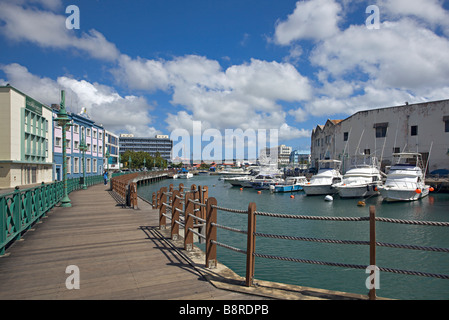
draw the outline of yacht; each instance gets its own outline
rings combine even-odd
[[[253,188],[257,190],[265,189],[269,189],[271,185],[279,184],[280,183],[284,182],[284,179],[282,179],[281,174],[277,173],[264,173],[256,176],[250,183]]]
[[[335,188],[332,186],[338,183],[342,180],[342,176],[340,172],[341,161],[335,160],[319,160],[319,169],[317,174],[311,177],[310,181],[303,186],[306,195],[325,195],[332,194],[336,192]]]
[[[251,187],[250,181],[251,182],[259,173],[259,171],[251,171],[250,174],[242,176],[232,177],[227,177],[223,178],[223,181],[229,183],[233,186],[240,187]]]
[[[349,170],[344,174],[343,179],[340,183],[334,184],[334,187],[338,192],[341,198],[359,198],[377,196],[380,194],[379,188],[382,184],[382,176],[383,174],[380,170],[380,166],[376,157],[356,156],[352,161],[353,163]]]
[[[276,193],[294,192],[303,190],[303,186],[308,182],[307,178],[304,176],[300,176],[296,177],[288,177],[285,181],[285,182],[273,185],[270,186],[270,191]]]
[[[381,194],[384,200],[388,202],[399,201],[414,201],[422,198],[428,195],[429,193],[430,186],[424,183],[425,175],[423,172],[424,168],[421,153],[396,153],[392,156],[397,159],[396,163],[389,170],[385,184],[379,188]]]
[[[178,172],[177,177],[179,179],[188,179],[193,177],[193,174],[188,171],[184,168],[182,170]]]

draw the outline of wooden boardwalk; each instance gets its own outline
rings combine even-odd
[[[213,285],[175,249],[157,233],[158,215],[146,202],[139,201],[139,210],[126,209],[117,203],[104,185],[95,185],[86,190],[75,191],[69,195],[73,206],[69,208],[56,207],[49,212],[47,217],[37,224],[7,250],[7,254],[0,258],[0,299],[121,299],[125,300],[142,299],[154,299],[163,300],[174,299],[191,300],[216,299],[237,300],[260,299],[257,295],[246,294],[219,289]],[[65,272],[68,265],[76,265],[80,272],[80,289],[67,290],[65,282],[71,274]]]

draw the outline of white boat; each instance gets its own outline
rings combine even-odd
[[[227,177],[223,178],[223,181],[229,183],[233,186],[238,187],[251,187],[251,186],[250,182],[257,176],[258,172],[256,170],[248,175],[233,177]]]
[[[306,195],[323,195],[334,194],[336,191],[333,185],[338,183],[342,180],[342,176],[340,172],[341,161],[335,160],[319,160],[319,170],[317,174],[311,177],[310,181],[303,186]]]
[[[382,184],[382,173],[378,161],[376,157],[357,156],[352,159],[353,164],[350,169],[344,174],[343,179],[340,183],[334,184],[334,187],[342,198],[361,198],[365,197],[376,196],[380,194],[379,188]]]
[[[188,179],[193,177],[193,174],[189,172],[185,173],[179,173],[178,175],[178,179]]]
[[[396,153],[392,156],[397,159],[396,163],[389,170],[385,184],[379,188],[381,194],[384,200],[388,202],[399,201],[414,201],[422,198],[428,195],[430,187],[431,186],[425,185],[424,179],[425,177],[423,172],[424,168],[421,153]]]
[[[270,185],[274,185],[285,182],[283,178],[282,180],[281,174],[264,173],[256,176],[250,183],[253,188],[257,190],[270,189]]]
[[[280,193],[291,192],[302,191],[304,186],[308,181],[306,177],[304,176],[300,176],[296,177],[288,177],[285,181],[285,182],[273,185],[270,186],[270,191],[271,191],[275,193]]]

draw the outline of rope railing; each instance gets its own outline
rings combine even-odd
[[[213,268],[217,263],[217,246],[246,255],[246,278],[245,285],[250,286],[254,285],[255,257],[261,258],[317,265],[357,269],[366,269],[371,266],[377,267],[379,271],[400,274],[445,279],[449,279],[448,275],[418,271],[404,270],[376,266],[376,248],[381,247],[425,251],[445,253],[449,253],[449,248],[442,248],[403,244],[386,243],[376,241],[376,222],[424,226],[443,227],[448,227],[449,223],[445,222],[405,220],[376,217],[374,206],[369,207],[369,217],[339,217],[300,215],[257,211],[255,203],[250,203],[247,210],[234,209],[219,206],[216,199],[207,197],[207,187],[203,188],[193,185],[190,190],[184,191],[181,183],[178,191],[173,189],[173,185],[170,185],[170,193],[164,188],[153,194],[153,205],[160,209],[160,228],[164,229],[166,225],[166,211],[169,207],[173,208],[171,217],[172,236],[173,240],[178,238],[179,227],[183,227],[185,231],[184,240],[184,248],[190,251],[193,247],[193,234],[206,241],[206,267]],[[257,237],[284,240],[312,242],[325,244],[369,246],[370,258],[369,264],[351,264],[335,262],[330,262],[268,254],[255,251],[255,241]],[[369,240],[346,240],[304,237],[295,235],[284,235],[256,232],[256,216],[261,216],[271,218],[323,221],[350,222],[369,222]],[[247,229],[245,230],[217,223],[217,211],[231,213],[244,214],[248,217]],[[217,229],[246,235],[247,239],[246,249],[233,247],[234,246],[217,241]],[[373,269],[370,277],[373,285],[368,294],[369,299],[376,299],[376,292],[374,286],[376,274]],[[206,229],[199,232],[194,229],[201,226]],[[185,220],[180,222],[180,213]],[[201,222],[201,224],[194,224],[194,220]]]

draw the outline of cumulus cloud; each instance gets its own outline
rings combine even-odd
[[[60,103],[60,90],[66,90],[66,104],[69,111],[76,113],[80,111],[81,107],[86,107],[91,118],[96,122],[104,125],[106,129],[116,133],[123,132],[133,133],[138,136],[154,136],[158,131],[153,127],[151,127],[153,120],[148,112],[154,108],[143,97],[131,96],[122,97],[111,87],[95,83],[90,83],[84,80],[78,80],[66,77],[59,77],[55,80],[45,77],[39,77],[29,72],[27,68],[18,64],[11,64],[7,65],[0,65],[0,69],[4,72],[8,79],[2,82],[8,82],[13,86],[41,102],[48,105]]]
[[[174,114],[168,112],[166,120],[169,130],[181,128],[191,130],[191,124],[193,120],[202,121],[204,128],[212,128],[221,130],[229,128],[255,129],[262,128],[279,128],[286,123],[286,114],[279,102],[298,102],[310,99],[312,91],[308,79],[300,74],[295,67],[288,63],[270,62],[253,59],[248,63],[232,66],[224,71],[216,60],[211,60],[205,57],[194,55],[188,55],[167,60],[132,59],[126,56],[122,56],[119,68],[113,72],[121,82],[127,83],[130,88],[149,91],[162,90],[172,94],[171,104],[185,109]],[[291,130],[293,137],[301,136],[302,132]]]
[[[284,45],[288,45],[295,41],[307,39],[312,40],[322,40],[331,37],[339,31],[338,25],[340,18],[341,7],[340,4],[333,0],[309,0],[305,1],[299,1],[296,3],[296,7],[293,13],[289,15],[285,21],[279,21],[276,26],[274,40],[277,44]]]
[[[67,29],[65,25],[66,16],[57,14],[47,10],[41,10],[34,7],[22,6],[20,1],[16,3],[1,1],[2,9],[0,12],[0,32],[12,41],[28,41],[43,47],[59,49],[76,49],[87,53],[94,58],[109,60],[110,61],[118,58],[119,52],[115,45],[106,40],[104,36],[99,32],[95,30],[91,30],[87,33],[83,33],[79,38],[73,30]],[[42,4],[46,7],[57,8],[61,2],[48,0],[46,1],[40,0],[33,2],[38,2]]]

